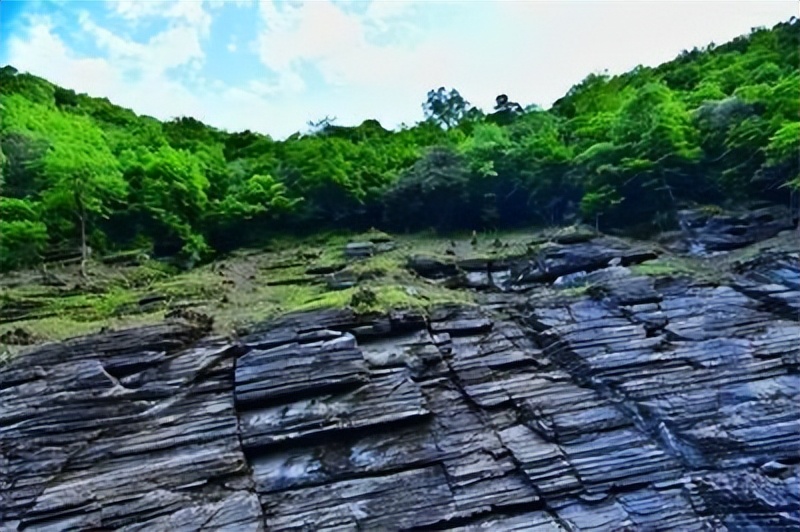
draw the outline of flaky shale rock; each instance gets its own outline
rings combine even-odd
[[[405,312],[367,319],[346,311],[327,311],[289,316],[265,325],[235,342],[205,337],[192,325],[180,322],[97,335],[32,349],[0,368],[0,521],[2,530],[539,530],[543,531],[696,530],[800,530],[800,330],[794,284],[800,269],[793,255],[781,255],[742,265],[739,280],[729,286],[693,283],[690,279],[638,277],[619,264],[598,272],[594,295],[553,301],[535,293],[497,293],[492,306],[437,308],[428,318]]]
[[[198,338],[193,325],[177,322],[153,327],[103,334],[46,346],[18,358],[0,370],[0,448],[3,457],[0,472],[0,520],[6,530],[59,530],[118,529],[133,530],[174,529],[263,530],[262,514],[239,440],[238,423],[232,391],[236,348],[226,343]]]

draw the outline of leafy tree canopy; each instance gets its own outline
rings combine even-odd
[[[638,67],[624,74],[591,73],[547,110],[531,105],[524,108],[503,93],[485,113],[472,105],[454,88],[431,89],[422,105],[424,121],[392,131],[372,119],[355,126],[338,125],[329,116],[310,125],[310,130],[279,141],[254,131],[226,132],[186,116],[163,122],[5,66],[0,74],[0,269],[36,264],[45,248],[69,245],[108,251],[151,242],[156,253],[183,256],[190,264],[275,231],[336,226],[450,230],[536,223],[556,224],[579,217],[608,227],[661,221],[686,202],[719,203],[727,200],[760,198],[783,202],[800,184],[800,22],[794,19],[771,28],[759,28],[730,42],[685,51],[673,60],[655,67]]]

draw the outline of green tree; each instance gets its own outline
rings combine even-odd
[[[133,198],[139,210],[151,220],[150,231],[154,234],[158,234],[165,248],[172,249],[169,241],[177,241],[180,253],[188,260],[193,263],[207,255],[210,250],[201,233],[202,226],[208,206],[207,192],[210,186],[208,180],[202,171],[202,163],[193,155],[187,151],[165,146],[155,151],[142,150],[127,153],[125,159],[126,174],[134,187]]]
[[[5,178],[7,159],[2,149],[2,143],[0,143],[0,194],[2,194],[5,188]],[[0,112],[3,110],[0,108]]]
[[[448,91],[443,86],[436,90],[432,90],[428,92],[426,101],[422,105],[423,111],[426,119],[446,128],[453,128],[460,122],[467,117],[471,108],[471,104],[463,98],[459,92],[455,89]]]
[[[689,169],[699,160],[698,135],[687,109],[671,90],[661,83],[648,83],[633,94],[621,108],[611,131],[612,142],[616,149],[605,152],[605,156],[615,155],[604,164],[595,166],[595,172],[590,177],[592,188],[599,189],[606,185],[615,189],[621,197],[629,198],[619,213],[625,213],[625,221],[643,221],[652,218],[656,213],[674,209],[679,196],[690,197],[699,189],[704,188]]]
[[[48,240],[47,228],[40,220],[40,209],[37,203],[21,199],[0,197],[0,270],[8,270],[20,267],[33,265],[38,262]]]
[[[761,171],[765,173],[775,173],[780,186],[789,190],[789,202],[790,210],[796,211],[792,215],[800,218],[800,206],[797,198],[800,193],[800,122],[788,122],[771,137],[766,150],[767,154],[767,166]]]
[[[402,173],[398,181],[385,192],[384,199],[386,210],[386,221],[392,226],[408,230],[432,227],[442,230],[449,230],[460,227],[474,227],[477,222],[477,213],[471,197],[471,175],[465,159],[452,148],[434,147],[411,167]]]
[[[512,147],[512,142],[507,130],[495,124],[485,123],[475,127],[470,136],[459,145],[459,150],[469,161],[472,171],[483,177],[496,177],[498,173],[496,168]]]
[[[423,106],[425,120],[390,131],[373,119],[351,128],[324,121],[314,131],[278,141],[256,132],[228,133],[186,116],[163,123],[105,100],[78,93],[8,67],[0,68],[0,140],[2,195],[36,204],[37,219],[13,219],[17,241],[61,243],[81,234],[82,250],[101,241],[123,248],[140,238],[152,240],[157,254],[181,254],[191,262],[210,252],[209,243],[221,250],[273,229],[329,226],[363,228],[385,221],[400,228],[451,228],[564,222],[583,209],[585,216],[603,214],[603,226],[652,223],[653,219],[667,219],[682,202],[758,198],[784,202],[787,185],[795,199],[799,170],[797,118],[800,114],[800,21],[793,19],[769,29],[759,28],[728,43],[693,49],[656,68],[637,67],[624,74],[591,73],[546,111],[533,106],[524,109],[501,94],[493,111],[485,116],[453,89],[431,90]],[[36,253],[18,249],[26,262]]]
[[[81,273],[83,277],[87,276],[86,266],[89,255],[87,240],[87,226],[97,217],[107,216],[112,207],[113,203],[122,201],[127,191],[127,185],[122,178],[117,161],[103,145],[92,142],[92,132],[75,130],[71,141],[61,140],[45,156],[45,173],[49,184],[42,195],[47,210],[52,213],[69,212],[77,219],[80,237],[81,259]]]
[[[620,204],[624,198],[620,197],[617,191],[607,185],[595,191],[586,193],[581,200],[580,207],[582,214],[590,218],[594,218],[596,233],[600,231],[599,219],[604,214],[614,207]]]
[[[254,175],[242,183],[229,189],[224,199],[215,201],[212,206],[213,211],[218,218],[229,223],[236,221],[248,220],[267,214],[286,212],[295,207],[303,199],[290,197],[287,187],[268,175]]]

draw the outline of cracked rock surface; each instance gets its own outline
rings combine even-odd
[[[737,268],[736,283],[714,285],[677,277],[643,277],[624,266],[644,255],[638,250],[597,252],[597,243],[580,243],[547,258],[554,266],[533,265],[508,274],[509,292],[496,291],[487,306],[439,308],[426,318],[404,311],[369,319],[345,310],[293,315],[268,324],[235,342],[207,337],[197,327],[181,321],[82,338],[31,350],[0,369],[0,530],[588,530],[800,530],[800,266],[796,253],[765,254]],[[582,269],[593,269],[594,296],[551,298],[519,287]],[[624,258],[605,268],[609,257]]]

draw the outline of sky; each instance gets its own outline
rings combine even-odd
[[[0,65],[9,64],[65,87],[100,97],[161,120],[188,115],[230,132],[248,129],[280,138],[308,129],[307,123],[331,116],[337,125],[356,125],[372,117],[390,129],[422,120],[422,105],[428,91],[442,86],[457,89],[470,103],[489,111],[497,94],[504,93],[524,106],[534,104],[547,108],[591,72],[623,73],[639,65],[654,66],[671,59],[684,50],[727,41],[760,26],[770,27],[799,13],[796,0],[707,1],[697,0],[648,1],[428,0],[322,0],[300,1],[246,0],[0,0]]]

